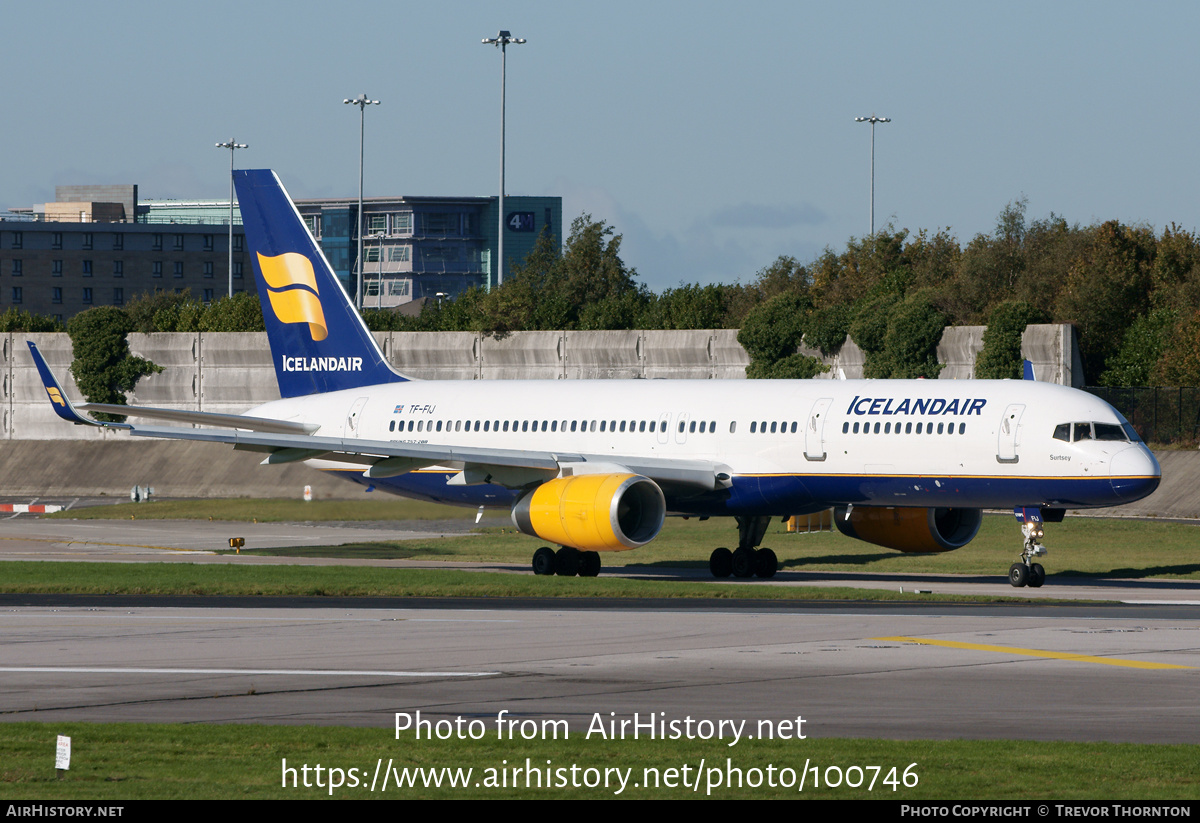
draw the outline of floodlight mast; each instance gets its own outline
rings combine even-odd
[[[505,98],[506,76],[506,46],[510,44],[523,44],[527,42],[524,38],[513,38],[508,30],[500,30],[496,38],[483,38],[482,43],[494,45],[500,49],[502,54],[501,116],[500,163],[500,181],[498,205],[498,243],[497,247],[496,282],[497,287],[503,283],[504,255],[503,251],[505,224],[504,204],[505,186]]]
[[[362,223],[363,201],[363,154],[365,121],[364,110],[367,105],[379,105],[381,101],[369,99],[365,93],[356,98],[350,99],[344,99],[343,103],[357,105],[360,109],[360,141],[359,164],[359,187],[357,233],[358,243],[357,259],[358,263],[358,275],[356,285],[356,307],[361,315],[363,308],[363,302],[362,281],[364,269],[363,264],[363,238]]]
[[[855,122],[867,122],[871,124],[871,149],[870,180],[870,235],[874,236],[875,232],[874,225],[874,159],[875,127],[876,123],[886,123],[891,122],[890,118],[882,117],[878,117],[873,114],[869,117],[856,117]]]
[[[234,155],[235,150],[248,148],[248,144],[241,144],[232,139],[226,142],[214,144],[219,148],[229,149],[231,154],[230,178],[229,213],[228,240],[228,297],[232,299],[233,293],[233,213],[234,191],[233,183]]]

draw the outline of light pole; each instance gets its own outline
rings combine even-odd
[[[378,105],[381,101],[369,99],[364,93],[357,98],[351,99],[344,99],[343,103],[357,105],[360,109],[360,133],[359,178],[358,217],[357,226],[358,248],[357,254],[358,268],[358,274],[356,286],[356,305],[361,315],[363,307],[362,280],[363,272],[363,235],[362,224],[363,202],[363,154],[365,121],[364,110],[367,105]]]
[[[232,139],[226,142],[214,144],[219,148],[229,149],[231,154],[230,179],[229,210],[228,253],[228,297],[232,298],[233,294],[233,212],[234,190],[233,184],[234,156],[235,150],[248,148],[248,144],[241,144]]]
[[[870,192],[870,234],[874,237],[874,153],[875,127],[876,123],[886,123],[891,122],[890,118],[878,117],[873,114],[869,118],[863,117],[856,117],[855,122],[867,122],[871,124],[871,169]]]
[[[506,70],[506,45],[511,44],[526,44],[526,39],[512,37],[509,31],[501,30],[495,38],[486,38],[482,39],[482,44],[491,44],[499,48],[502,53],[501,116],[500,167],[500,180],[498,209],[499,213],[498,220],[497,274],[496,285],[500,286],[503,282],[503,273],[504,257],[503,250],[505,223],[504,204],[505,182],[505,102]]]

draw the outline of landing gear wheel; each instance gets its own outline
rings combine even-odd
[[[735,577],[746,578],[753,576],[756,566],[756,551],[751,548],[740,548],[732,553],[732,572]]]
[[[1014,587],[1023,587],[1028,584],[1030,576],[1030,568],[1023,563],[1015,563],[1010,566],[1009,573],[1009,582]]]
[[[1039,588],[1045,583],[1046,575],[1044,568],[1041,564],[1034,563],[1029,568],[1029,577],[1026,585],[1032,588]]]
[[[533,556],[532,567],[535,575],[553,575],[555,570],[555,553],[553,549],[544,546],[538,549]]]
[[[721,578],[728,577],[732,573],[733,565],[733,555],[728,548],[721,547],[714,550],[710,556],[709,563],[711,573],[714,577]]]
[[[778,563],[776,554],[770,548],[761,548],[756,552],[755,559],[755,573],[758,577],[766,579],[774,577],[778,569]]]
[[[580,570],[580,559],[581,553],[577,550],[571,547],[563,546],[555,554],[554,563],[555,573],[559,576],[564,576],[569,577],[576,576]]]
[[[597,577],[601,568],[601,559],[599,553],[595,551],[587,551],[580,554],[579,575],[582,577]]]

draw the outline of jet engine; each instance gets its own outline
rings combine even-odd
[[[519,500],[512,509],[512,521],[521,532],[551,542],[585,551],[621,551],[640,547],[655,538],[662,528],[666,507],[662,490],[651,480],[643,476],[627,474],[589,474],[560,477],[542,484]]]
[[[931,553],[948,551],[963,547],[975,537],[982,523],[982,513],[980,509],[953,508],[853,507],[848,516],[846,507],[835,508],[834,521],[839,531],[847,536],[874,544],[908,553]]]

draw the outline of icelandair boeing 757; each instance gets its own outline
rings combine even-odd
[[[402,376],[389,366],[275,174],[269,170],[235,171],[236,185],[282,399],[237,415],[93,404],[72,406],[32,342],[30,348],[56,412],[71,423],[125,427],[132,436],[219,442],[265,454],[265,465],[299,461],[399,495],[467,506],[508,508],[517,529],[550,543],[534,552],[535,573],[596,576],[602,552],[635,549],[656,538],[667,514],[737,518],[738,548],[715,548],[709,562],[714,576],[771,577],[778,567],[774,551],[759,547],[771,518],[835,509],[835,524],[845,535],[904,552],[938,552],[961,548],[976,536],[984,508],[1012,507],[1022,525],[1023,548],[1008,572],[1013,586],[1042,586],[1042,522],[1060,520],[1067,508],[1114,506],[1144,498],[1158,486],[1161,468],[1123,416],[1093,394],[1032,381],[752,380],[419,381]],[[79,412],[105,412],[202,426],[195,428],[99,423]]]

